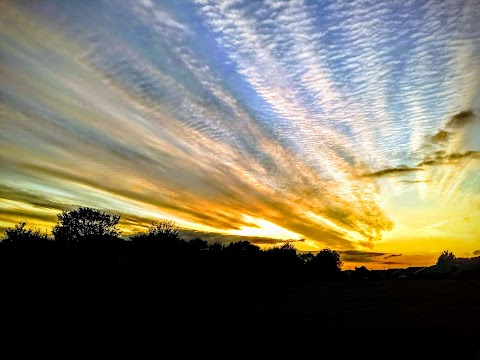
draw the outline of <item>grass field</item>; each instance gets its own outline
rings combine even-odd
[[[34,341],[51,349],[60,344],[76,351],[88,349],[102,349],[112,356],[118,351],[125,354],[129,351],[136,358],[164,356],[166,349],[173,348],[182,353],[194,350],[195,354],[214,354],[224,348],[222,358],[248,357],[263,351],[268,358],[285,356],[288,349],[293,350],[295,359],[315,354],[318,359],[342,358],[417,359],[480,359],[480,280],[468,280],[464,279],[314,282],[303,282],[295,284],[264,284],[220,287],[200,284],[164,286],[159,282],[126,285],[118,282],[114,287],[105,279],[97,281],[95,285],[45,287],[37,282],[35,288],[24,288],[17,291],[7,304],[3,302],[3,344],[20,340],[25,344]]]
[[[197,307],[188,307],[188,300],[177,305],[173,314],[177,331],[195,339],[203,338],[204,343],[220,341],[234,342],[241,339],[249,339],[255,343],[281,349],[288,345],[298,344],[299,349],[317,348],[319,355],[322,347],[332,346],[338,354],[346,357],[362,355],[381,358],[417,358],[480,359],[480,281],[476,280],[412,280],[305,283],[287,286],[271,286],[251,288],[240,288],[212,297],[207,296],[200,301],[196,301]]]

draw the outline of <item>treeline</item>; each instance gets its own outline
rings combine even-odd
[[[238,349],[253,341],[244,334],[256,334],[258,340],[272,335],[275,342],[285,334],[317,334],[314,339],[339,334],[343,323],[350,327],[349,317],[353,316],[353,325],[357,320],[359,306],[366,317],[358,323],[368,323],[375,306],[362,308],[365,297],[373,298],[381,288],[373,287],[362,279],[371,275],[365,267],[343,272],[339,253],[326,247],[317,253],[299,253],[291,242],[263,250],[248,241],[233,242],[228,244],[210,243],[200,238],[186,241],[173,221],[153,222],[146,233],[137,233],[124,240],[117,226],[121,217],[84,207],[69,211],[62,211],[50,235],[46,234],[22,222],[6,230],[0,245],[0,264],[1,288],[0,304],[3,328],[8,330],[11,339],[25,345],[36,339],[45,344],[67,344],[72,350],[89,345],[122,350],[128,345],[136,350],[148,344],[168,344],[178,338],[188,347],[195,341],[211,348],[216,346],[219,340],[232,342]],[[438,266],[459,265],[453,253],[446,252],[440,256]],[[377,330],[377,320],[387,316],[379,315],[367,327]],[[389,307],[390,300],[378,308]],[[356,277],[361,281],[346,281]]]
[[[12,279],[19,275],[33,277],[43,276],[49,279],[59,279],[66,276],[70,280],[94,279],[103,276],[110,276],[108,281],[155,282],[161,281],[165,284],[211,284],[216,286],[224,284],[257,284],[327,280],[366,279],[382,279],[386,273],[378,274],[362,266],[352,271],[341,271],[340,253],[325,247],[317,253],[299,253],[291,241],[265,250],[247,241],[242,241],[225,244],[208,242],[200,238],[185,240],[175,223],[171,221],[152,222],[147,232],[131,235],[126,241],[117,227],[120,220],[120,215],[112,215],[89,207],[82,207],[71,211],[63,211],[57,215],[58,221],[49,235],[34,228],[28,228],[24,221],[6,230],[0,245],[0,270]],[[476,259],[457,259],[453,253],[446,250],[439,257],[436,265],[414,275],[418,277],[446,277],[459,276],[480,277],[480,262]]]
[[[134,234],[125,241],[117,227],[120,217],[87,207],[82,207],[71,211],[64,211],[57,215],[58,221],[49,235],[34,228],[27,228],[27,222],[22,222],[6,230],[3,239],[0,243],[0,265],[4,274],[47,273],[52,277],[62,276],[66,274],[70,277],[98,276],[108,274],[115,278],[143,280],[147,279],[169,283],[213,283],[218,284],[223,282],[250,283],[275,283],[287,281],[324,280],[342,280],[340,255],[336,251],[326,248],[315,254],[309,253],[298,253],[294,245],[290,242],[265,250],[247,241],[234,242],[229,244],[215,243],[211,244],[200,238],[185,240],[174,222],[170,221],[153,222],[147,232]]]

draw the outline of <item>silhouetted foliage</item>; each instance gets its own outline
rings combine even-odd
[[[224,250],[225,246],[224,244],[218,242],[214,242],[214,243],[209,245],[209,249],[210,251],[215,253],[219,253]]]
[[[456,257],[451,251],[446,250],[441,253],[442,254],[438,257],[436,265],[440,265],[447,264],[451,264],[455,263]]]
[[[251,243],[248,241],[239,241],[237,242],[233,242],[227,245],[224,249],[227,253],[232,254],[238,255],[245,254],[250,255],[254,254],[258,254],[260,251],[260,247]]]
[[[359,266],[361,267],[355,267],[355,269],[352,273],[351,277],[353,278],[351,279],[362,280],[366,280],[370,277],[369,276],[370,271],[364,266]]]
[[[263,259],[265,271],[271,276],[276,278],[279,280],[286,280],[295,278],[299,275],[303,265],[303,260],[297,255],[297,251],[294,245],[290,242],[286,242],[281,245],[277,245],[269,249],[265,250]]]
[[[104,235],[118,237],[121,233],[116,227],[120,219],[120,215],[111,215],[96,209],[85,207],[81,207],[75,210],[69,211],[62,210],[62,213],[57,215],[58,221],[52,232],[56,241],[77,242],[82,238],[86,237],[105,236]]]
[[[21,242],[25,244],[29,243],[32,241],[38,242],[39,241],[48,241],[48,235],[41,232],[40,229],[32,228],[26,228],[27,222],[25,221],[21,221],[12,228],[6,229],[2,240],[6,243],[14,243]]]
[[[163,220],[161,221],[153,221],[148,229],[148,233],[139,233],[130,236],[131,241],[135,244],[138,249],[142,249],[142,251],[162,251],[163,254],[166,251],[176,251],[186,249],[187,243],[185,240],[180,237],[179,229],[174,221]]]
[[[177,284],[214,289],[219,289],[226,284],[257,285],[294,280],[298,281],[342,279],[342,274],[353,279],[368,279],[381,278],[376,271],[370,271],[364,266],[356,267],[354,271],[342,272],[340,256],[336,251],[326,248],[316,253],[299,253],[292,242],[288,241],[264,250],[247,240],[224,244],[217,242],[210,244],[199,237],[186,241],[175,222],[167,220],[153,221],[147,232],[131,235],[128,242],[119,237],[120,232],[117,228],[120,216],[111,215],[95,209],[83,207],[72,211],[63,211],[58,215],[58,223],[53,229],[54,239],[34,228],[27,228],[27,223],[23,221],[6,230],[0,245],[0,266],[27,274],[40,274],[48,269],[49,275],[70,280],[69,276],[73,274],[78,277],[92,279],[102,274],[114,274],[134,284],[148,284],[158,282],[161,278],[164,286],[168,283],[170,288]],[[411,278],[427,278],[480,277],[480,259],[457,259],[451,251],[444,251],[439,257],[436,265],[429,268],[416,269]]]
[[[203,240],[200,238],[195,238],[188,241],[189,248],[194,251],[204,251],[209,250],[209,246],[207,241]]]
[[[163,220],[161,221],[153,221],[148,229],[148,232],[135,234],[129,237],[133,246],[132,251],[127,261],[130,266],[131,270],[135,272],[139,271],[144,281],[149,277],[168,276],[167,280],[173,282],[177,279],[184,282],[194,264],[188,242],[180,237],[179,229],[174,221]]]
[[[169,238],[176,239],[180,239],[180,235],[178,227],[174,221],[164,220],[162,221],[153,221],[148,231],[149,236],[156,237]]]
[[[302,263],[307,263],[312,260],[315,256],[316,255],[311,252],[308,252],[304,253],[300,253],[298,254],[299,258],[304,262]]]
[[[50,264],[54,254],[52,250],[53,241],[50,240],[47,234],[42,233],[39,229],[33,228],[26,228],[27,222],[21,221],[12,228],[6,229],[2,240],[0,244],[0,266],[4,267],[0,272],[5,275],[7,270],[14,271],[16,275],[20,273],[33,275],[33,270],[37,271],[40,266],[46,267]]]
[[[381,330],[381,324],[387,324],[394,307],[403,306],[401,315],[408,314],[419,295],[427,293],[412,281],[404,280],[411,287],[408,296],[402,295],[402,287],[391,284],[398,276],[380,282],[390,290],[375,291],[371,285],[380,270],[369,270],[363,266],[342,273],[339,253],[328,248],[315,253],[299,253],[292,242],[288,241],[264,250],[248,241],[210,244],[199,237],[186,242],[175,223],[168,221],[153,222],[147,232],[131,235],[130,241],[121,239],[115,227],[120,218],[102,213],[104,221],[96,222],[78,212],[64,212],[59,217],[55,239],[49,240],[48,236],[22,222],[7,230],[0,244],[0,269],[4,299],[10,299],[1,317],[4,325],[6,313],[23,329],[34,322],[27,316],[19,322],[21,314],[45,314],[40,324],[54,324],[70,338],[75,329],[88,328],[88,337],[96,336],[95,344],[102,342],[106,333],[114,335],[114,343],[143,344],[150,329],[143,331],[145,318],[158,324],[161,334],[155,334],[154,343],[167,332],[183,339],[190,334],[202,334],[204,341],[213,341],[205,327],[211,325],[217,340],[219,335],[238,340],[233,334],[247,327],[261,338],[267,330],[278,338],[278,334],[287,333],[313,334],[316,339],[326,339],[354,323],[353,334],[364,333],[364,323]],[[453,264],[430,266],[431,272],[421,271],[420,276],[444,279],[480,279],[480,257],[471,259],[456,259]],[[419,313],[422,322],[434,298],[430,295]],[[411,333],[410,321],[406,321],[396,338]],[[469,305],[477,303],[469,298],[474,287],[469,285],[463,295]],[[353,278],[369,280],[339,282],[347,272]],[[474,324],[468,321],[469,331],[475,343]],[[85,341],[84,333],[75,333],[81,341]],[[460,314],[466,319],[471,315],[469,310]],[[445,252],[445,258],[452,259],[451,252]],[[384,304],[377,300],[377,296],[384,297]],[[92,209],[85,214],[99,213]],[[385,336],[392,336],[390,329]],[[445,302],[449,307],[453,301]]]
[[[339,277],[341,273],[341,268],[342,264],[339,253],[335,251],[328,248],[324,248],[317,253],[306,265],[307,265],[309,271],[309,275],[314,278],[327,279],[334,279]]]

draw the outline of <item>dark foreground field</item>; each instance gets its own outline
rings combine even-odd
[[[215,339],[231,342],[237,339],[247,347],[250,343],[262,344],[280,351],[294,345],[300,353],[309,349],[321,357],[328,353],[341,357],[366,355],[370,358],[416,358],[480,359],[480,282],[460,280],[402,280],[381,282],[353,282],[307,283],[293,286],[236,290],[224,298],[217,299],[189,312],[180,307],[174,314],[177,331],[193,338],[201,338],[207,343]]]
[[[18,350],[35,348],[39,351],[64,349],[65,358],[84,351],[98,355],[133,354],[134,358],[154,357],[183,358],[193,352],[195,356],[221,354],[223,358],[256,357],[263,353],[272,358],[281,355],[296,358],[310,356],[320,359],[362,357],[388,359],[480,359],[480,281],[463,279],[313,282],[286,284],[220,286],[213,284],[173,284],[143,281],[122,284],[105,277],[94,281],[53,283],[37,280],[4,287],[2,299],[3,345],[16,344]]]

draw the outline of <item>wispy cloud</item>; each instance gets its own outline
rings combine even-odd
[[[393,168],[389,168],[370,173],[365,174],[364,176],[371,177],[380,177],[388,175],[396,175],[410,172],[421,171],[425,169],[414,167],[413,169],[405,165],[403,166]]]
[[[428,139],[424,145],[423,159],[413,167],[409,167],[405,165],[392,168],[387,168],[377,171],[364,174],[367,177],[381,177],[391,175],[399,176],[407,173],[425,170],[425,167],[439,165],[450,165],[462,162],[464,160],[476,159],[480,158],[480,151],[476,150],[467,150],[463,152],[458,152],[458,137],[463,138],[464,134],[470,130],[472,124],[476,125],[478,121],[476,115],[470,110],[466,110],[452,116],[445,126],[448,131],[443,129],[439,130],[435,135]],[[463,139],[461,142],[464,143]]]
[[[384,257],[384,259],[386,259],[394,257],[402,256],[402,254],[391,254]]]

